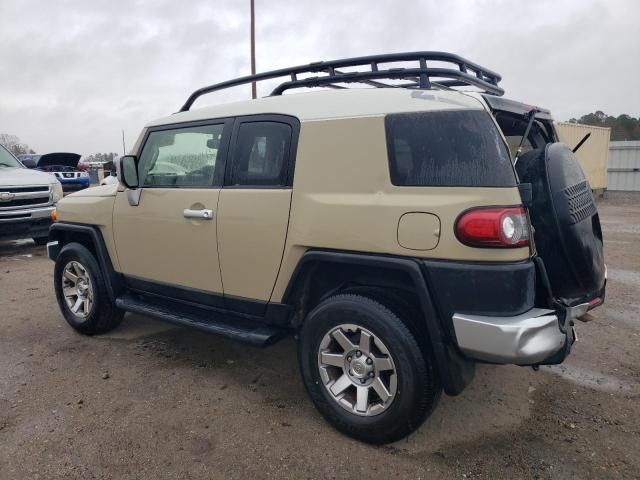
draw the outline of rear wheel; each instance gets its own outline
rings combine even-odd
[[[423,353],[416,339],[407,326],[397,315],[379,302],[360,295],[345,294],[331,297],[321,303],[307,317],[301,331],[299,346],[299,358],[303,379],[307,390],[316,406],[325,418],[340,431],[357,439],[376,444],[391,442],[402,438],[418,428],[435,408],[441,391],[432,363]]]
[[[54,271],[54,283],[57,300],[66,321],[78,332],[89,335],[104,333],[113,329],[121,322],[124,312],[116,307],[107,294],[105,283],[98,264],[92,253],[83,245],[76,243],[70,243],[63,248],[56,260]]]

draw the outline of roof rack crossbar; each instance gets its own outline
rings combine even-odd
[[[196,100],[203,95],[225,89],[255,82],[285,77],[289,77],[288,81],[283,82],[272,91],[271,95],[279,95],[288,89],[307,87],[319,87],[342,88],[335,84],[361,83],[381,88],[418,88],[427,89],[442,86],[449,88],[463,86],[474,86],[489,94],[500,96],[505,92],[498,84],[502,78],[499,74],[454,54],[443,52],[421,51],[356,57],[323,62],[318,62],[245,76],[201,88],[193,92],[179,111],[188,111]],[[406,67],[384,68],[383,63],[417,62],[417,67]],[[378,81],[382,79],[397,80],[411,80],[410,84],[389,84]],[[429,67],[430,62],[441,62],[450,64],[456,68]],[[364,71],[345,72],[337,69],[363,67]],[[323,76],[300,78],[300,74],[318,73]]]

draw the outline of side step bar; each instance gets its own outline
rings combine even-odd
[[[226,337],[235,340],[259,346],[267,346],[283,338],[289,333],[288,329],[268,325],[259,321],[207,309],[184,305],[179,302],[152,299],[144,296],[127,293],[116,299],[116,306],[123,310],[151,317],[181,326],[197,329],[201,331]]]

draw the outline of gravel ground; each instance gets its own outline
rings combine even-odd
[[[183,478],[404,478],[640,478],[640,195],[609,194],[600,204],[609,273],[607,304],[594,312],[594,321],[578,325],[579,342],[564,365],[535,372],[528,368],[479,366],[474,383],[459,397],[443,397],[436,412],[415,434],[396,444],[375,448],[344,437],[325,423],[308,400],[299,377],[293,338],[266,349],[254,348],[130,315],[112,334],[89,338],[74,333],[59,313],[52,290],[52,266],[43,249],[26,242],[0,243],[0,479]]]

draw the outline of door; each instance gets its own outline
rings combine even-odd
[[[259,315],[263,312],[271,296],[281,263],[286,239],[292,193],[292,183],[299,126],[297,119],[278,115],[262,115],[236,119],[230,147],[230,166],[227,170],[225,185],[220,194],[218,224],[218,241],[226,308]]]
[[[131,191],[118,192],[114,209],[114,237],[120,269],[127,277],[130,284],[143,285],[142,289],[155,288],[157,293],[170,296],[205,298],[221,305],[223,292],[218,258],[216,217],[219,197],[224,178],[226,152],[233,121],[222,122],[165,127],[150,130],[145,139],[138,161],[140,191],[139,204],[131,205],[127,198]]]

